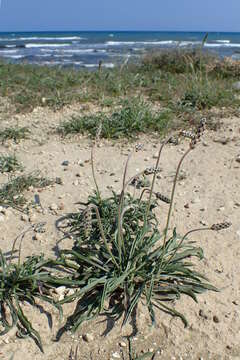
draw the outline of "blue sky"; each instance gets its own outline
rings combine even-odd
[[[181,31],[240,31],[240,0],[2,0],[0,11],[0,31],[26,31],[41,30],[39,31],[61,30],[65,31],[70,30],[164,30],[168,31],[172,30]]]

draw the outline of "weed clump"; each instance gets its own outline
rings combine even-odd
[[[3,130],[0,130],[0,139],[2,142],[3,143],[8,140],[12,140],[17,143],[21,140],[27,138],[30,131],[27,127],[13,128],[10,127]]]
[[[217,61],[217,58],[210,54],[205,52],[203,53],[198,49],[182,50],[184,49],[177,49],[168,51],[164,50],[160,51],[156,51],[148,54],[143,58],[142,63],[143,67],[147,70],[153,69],[157,69],[171,73],[178,74],[190,73],[193,71],[197,71],[207,69],[207,65],[212,64]]]
[[[167,109],[154,113],[147,104],[142,101],[138,101],[135,99],[132,101],[126,101],[121,109],[110,114],[100,113],[93,115],[78,117],[74,117],[69,121],[63,123],[58,130],[60,134],[64,135],[80,133],[80,134],[89,133],[92,137],[96,137],[100,124],[101,126],[101,138],[115,139],[125,137],[129,138],[136,136],[141,133],[153,132],[164,133],[170,122],[171,116],[171,112]]]
[[[36,173],[37,174],[23,175],[19,176],[10,178],[10,180],[0,188],[0,205],[5,205],[13,207],[19,207],[23,206],[26,202],[26,198],[24,196],[24,191],[28,190],[30,186],[40,188],[48,186],[53,182],[46,178],[40,176]]]
[[[49,273],[45,267],[48,263],[42,256],[35,256],[29,257],[24,263],[12,263],[12,256],[7,260],[0,250],[0,284],[1,288],[0,295],[0,334],[3,335],[15,326],[17,327],[17,333],[18,337],[24,337],[28,336],[32,337],[41,350],[43,351],[40,335],[33,327],[31,323],[24,313],[22,306],[24,301],[37,308],[36,297],[55,306],[61,312],[61,308],[55,303],[49,294],[50,285],[46,285]]]
[[[11,172],[13,172],[19,170],[23,170],[23,168],[22,166],[17,159],[15,155],[14,156],[8,155],[1,155],[0,158],[0,173]]]
[[[73,286],[76,291],[59,302],[60,305],[78,299],[77,307],[67,321],[63,329],[75,331],[85,321],[90,320],[102,313],[109,314],[115,321],[123,317],[123,325],[131,318],[136,310],[140,300],[144,301],[148,309],[153,323],[155,322],[155,308],[160,309],[181,318],[186,327],[187,323],[185,316],[176,310],[173,305],[184,293],[197,302],[197,295],[209,290],[218,291],[215,287],[211,285],[206,277],[196,270],[192,259],[197,258],[203,260],[203,250],[188,238],[192,233],[203,230],[213,231],[222,230],[229,227],[231,223],[216,224],[208,228],[193,229],[182,235],[177,233],[176,227],[170,232],[170,222],[177,181],[181,166],[185,158],[196,146],[204,130],[206,120],[203,120],[191,135],[189,147],[180,160],[177,168],[170,199],[153,189],[163,147],[169,140],[164,141],[160,148],[150,189],[143,189],[137,200],[127,192],[127,188],[134,178],[127,179],[128,160],[125,168],[121,195],[102,199],[93,170],[94,181],[96,185],[96,195],[89,198],[89,202],[80,214],[74,215],[71,224],[71,230],[76,234],[76,243],[72,250],[67,249],[60,252],[59,264],[73,272],[73,279],[79,283],[81,287]],[[157,200],[164,202],[169,208],[165,226],[161,232],[154,210],[157,205]],[[143,170],[138,176],[147,172]],[[62,328],[58,335],[62,334]]]

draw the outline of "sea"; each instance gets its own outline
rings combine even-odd
[[[202,32],[184,32],[122,31],[91,31],[87,32],[79,31],[71,32],[0,32],[0,59],[12,63],[23,63],[52,66],[57,65],[63,67],[67,67],[71,66],[90,69],[98,67],[100,60],[104,68],[112,68],[126,62],[135,62],[139,60],[143,54],[150,50],[170,49],[190,49],[200,47],[203,39],[206,33]],[[240,33],[212,32],[208,34],[207,40],[204,44],[204,50],[222,57],[230,57],[234,59],[240,59]]]

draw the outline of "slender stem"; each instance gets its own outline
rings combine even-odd
[[[113,262],[117,267],[118,269],[119,267],[119,265],[118,265],[114,256],[107,242],[104,232],[101,219],[100,216],[98,208],[96,205],[91,204],[90,207],[94,209],[96,213],[97,218],[100,232],[102,237],[107,250],[109,254],[110,255]]]
[[[129,162],[132,155],[132,153],[131,152],[128,156],[128,158],[125,166],[123,178],[122,189],[120,196],[118,210],[118,247],[120,264],[121,264],[122,254],[123,240],[121,224],[122,213],[122,209],[124,200],[124,194],[126,186],[125,187],[126,181],[127,171]]]
[[[101,203],[101,197],[99,189],[96,178],[94,164],[94,154],[95,144],[93,144],[91,151],[91,162],[92,174],[96,189],[98,199]]]
[[[21,242],[26,233],[32,230],[33,229],[33,225],[32,225],[29,227],[15,238],[12,246],[10,260],[9,258],[9,263],[11,263],[12,262],[13,254],[15,250],[16,243],[19,238],[21,238]]]
[[[139,204],[140,203],[142,199],[145,192],[151,192],[149,191],[151,190],[146,188],[142,190],[139,200]]]
[[[173,184],[171,196],[169,209],[167,219],[165,230],[164,238],[163,243],[163,248],[165,248],[167,236],[169,226],[171,215],[173,204],[173,203],[175,192],[177,180],[182,163],[185,158],[189,153],[192,149],[191,146],[184,154],[181,159],[178,165],[175,176]]]
[[[190,234],[195,232],[208,230],[208,231],[212,229],[208,227],[209,228],[199,228],[188,231],[182,238],[180,242],[174,252],[168,260],[166,265],[170,264],[169,263],[174,257],[181,246],[183,242]]]
[[[152,196],[155,182],[157,173],[157,168],[158,170],[161,155],[163,147],[166,145],[171,137],[168,138],[168,139],[164,141],[159,150],[158,157],[156,163],[154,174],[151,186],[149,198],[147,208],[145,215],[145,218],[144,223],[146,223],[149,213],[150,209]]]

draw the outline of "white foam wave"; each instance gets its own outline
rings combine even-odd
[[[65,54],[65,52],[61,54],[54,54],[53,56],[56,58],[62,58],[67,57],[71,58],[74,56],[71,54]],[[44,55],[40,55],[43,56],[49,56],[49,54],[42,54]]]
[[[17,52],[19,50],[0,50],[0,54],[12,54]]]
[[[112,63],[104,63],[103,62],[102,67],[109,68],[113,68],[116,66]],[[84,67],[89,68],[94,68],[99,66],[99,64],[84,64]]]
[[[58,47],[64,47],[69,46],[71,45],[66,43],[62,44],[52,44],[48,43],[44,44],[44,43],[39,44],[29,43],[30,44],[26,44],[25,47],[28,48],[36,48],[51,47],[55,48]]]
[[[127,45],[165,45],[177,43],[176,41],[170,40],[168,41],[108,41],[107,40],[106,45],[112,46]]]
[[[199,45],[202,43],[198,41],[181,41],[180,43],[179,41],[179,46],[182,47],[186,47],[190,46]]]
[[[230,40],[216,40],[216,42],[221,43],[227,44],[230,43]]]
[[[62,62],[60,61],[44,61],[39,64],[41,65],[53,65],[51,66],[58,65],[62,65]],[[32,63],[34,63],[33,61]]]
[[[87,39],[82,37],[76,36],[69,37],[67,36],[65,37],[24,37],[6,38],[0,38],[0,41],[46,41],[44,40],[51,41],[63,41],[70,40],[68,41],[79,40],[83,40]]]
[[[238,47],[236,48],[240,47],[240,43],[223,43],[219,44],[213,43],[205,43],[204,47],[205,45],[205,47],[214,48],[220,48],[218,47],[225,48],[223,47],[230,48],[234,48]]]
[[[88,53],[104,53],[107,51],[103,49],[101,49],[97,50],[92,48],[90,49],[66,49],[62,51],[68,53],[74,53],[72,54],[76,53],[77,55],[77,53],[81,54]]]
[[[0,57],[1,56],[5,58],[14,59],[20,59],[26,57],[23,55],[3,55],[1,53]]]

